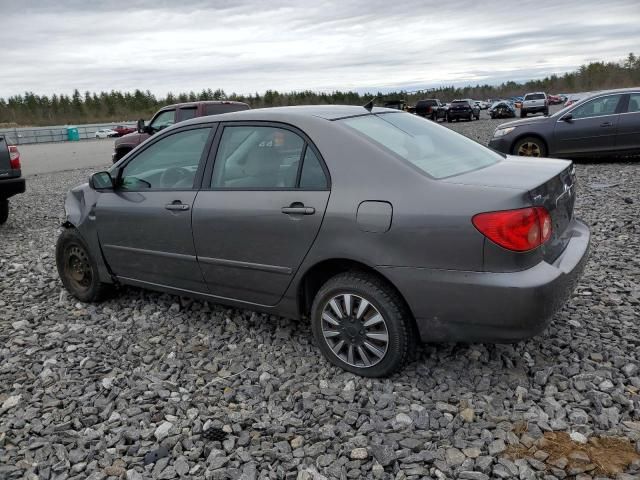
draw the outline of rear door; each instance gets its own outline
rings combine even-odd
[[[626,103],[626,107],[620,115],[615,143],[616,150],[627,151],[640,151],[640,92],[635,92],[630,94]]]
[[[121,180],[114,192],[104,192],[100,194],[95,211],[98,234],[104,256],[115,275],[126,280],[199,292],[207,291],[196,257],[191,228],[191,211],[207,153],[212,139],[213,126],[198,125],[151,140],[147,147],[140,151],[125,164],[120,175]]]
[[[579,105],[569,112],[573,116],[569,122],[559,119],[555,122],[553,144],[551,150],[552,154],[562,156],[605,153],[613,151],[620,116],[619,108],[623,94],[612,94],[601,96]]]
[[[194,240],[198,259],[210,292],[215,296],[263,305],[275,305],[280,300],[314,241],[320,228],[330,193],[328,173],[319,153],[304,134],[293,127],[276,124],[242,124],[234,123],[225,125],[217,135],[217,154],[212,168],[207,167],[202,190],[198,193],[193,210],[193,224]]]

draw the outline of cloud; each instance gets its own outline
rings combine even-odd
[[[269,88],[280,90],[373,90],[414,86],[420,87],[531,78],[567,71],[590,60],[618,60],[640,44],[640,10],[636,0],[612,0],[604,7],[596,0],[566,0],[560,5],[551,1],[523,1],[516,6],[504,1],[451,0],[447,2],[412,0],[393,2],[382,0],[309,1],[273,0],[266,2],[255,0],[151,0],[103,1],[63,0],[43,6],[39,2],[0,0],[5,28],[0,31],[0,63],[3,67],[0,97],[30,91],[42,94],[78,90],[87,91],[148,89],[157,94],[214,88],[240,93],[261,92]]]

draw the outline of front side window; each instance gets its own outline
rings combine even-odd
[[[572,118],[576,119],[601,116],[615,114],[617,106],[623,94],[617,94],[597,98],[580,105],[571,111]]]
[[[189,190],[193,188],[196,172],[211,130],[210,127],[179,132],[163,138],[147,148],[130,161],[123,169],[119,188],[123,190]]]
[[[459,134],[416,116],[405,113],[391,113],[387,114],[368,115],[340,120],[343,124],[359,133],[370,142],[379,145],[412,164],[430,176],[437,179],[460,174],[494,164],[503,159],[500,155],[477,143]]]
[[[630,96],[628,107],[628,112],[631,113],[636,112],[640,112],[640,93],[632,93]]]
[[[212,182],[211,187],[216,188],[247,189],[282,189],[295,188],[300,161],[305,143],[303,139],[294,132],[281,128],[257,126],[229,126],[224,129],[220,142],[214,166]]]
[[[167,110],[159,113],[153,120],[150,125],[151,129],[155,132],[162,130],[162,129],[172,125],[175,123],[175,110]]]

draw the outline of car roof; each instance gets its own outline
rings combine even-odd
[[[308,105],[304,106],[274,107],[239,111],[195,118],[181,122],[176,125],[186,125],[210,122],[211,120],[220,121],[281,121],[289,119],[314,117],[330,121],[350,117],[382,113],[397,113],[399,110],[380,107],[374,107],[371,112],[361,106],[335,105]]]

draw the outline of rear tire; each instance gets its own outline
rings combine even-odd
[[[547,157],[547,149],[545,144],[540,138],[536,137],[524,137],[516,142],[512,151],[513,155],[523,156],[540,157]]]
[[[8,219],[9,213],[9,200],[7,199],[0,199],[0,225],[6,223]]]
[[[312,331],[321,351],[330,362],[343,369],[365,377],[385,377],[399,370],[412,358],[416,348],[417,331],[407,308],[397,292],[376,276],[361,272],[346,272],[335,276],[327,281],[319,290],[313,302],[311,313]],[[335,308],[340,312],[341,319]]]
[[[446,119],[447,123],[452,123],[452,118],[448,115],[447,114]]]
[[[525,118],[527,115],[527,111],[521,108],[520,115],[521,118]]]
[[[59,275],[66,290],[79,300],[85,302],[97,302],[106,297],[112,289],[112,285],[100,281],[97,264],[84,240],[75,228],[66,228],[61,232],[56,245],[56,262]]]

